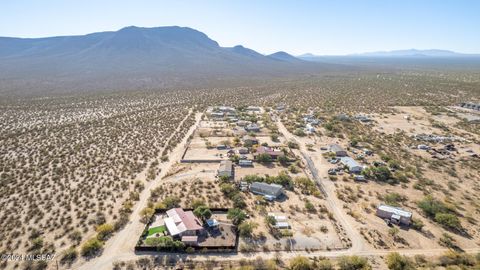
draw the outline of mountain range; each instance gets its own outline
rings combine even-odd
[[[340,55],[329,56],[323,55],[315,55],[311,53],[307,53],[297,56],[300,59],[308,61],[316,60],[321,59],[327,57],[390,57],[394,58],[396,57],[425,58],[439,58],[462,57],[480,57],[480,55],[476,54],[468,54],[460,53],[448,50],[432,49],[425,50],[411,49],[405,50],[379,51],[374,52],[356,53],[358,54]]]
[[[186,27],[173,26],[148,28],[129,26],[116,31],[101,32],[84,35],[37,38],[24,38],[0,37],[0,94],[41,94],[53,92],[70,93],[85,91],[154,89],[188,87],[207,87],[219,85],[229,85],[233,82],[262,81],[274,78],[288,78],[298,76],[315,76],[341,72],[357,72],[366,66],[381,65],[381,69],[398,67],[402,58],[428,59],[457,56],[466,56],[454,52],[442,50],[406,50],[386,52],[378,52],[355,55],[331,57],[308,54],[296,57],[282,51],[268,55],[264,55],[241,45],[230,47],[223,47],[202,32]],[[408,59],[407,68],[413,66]],[[424,60],[415,60],[415,68],[419,62]],[[372,60],[373,58],[394,60]]]
[[[95,33],[78,36],[67,36],[40,38],[20,38],[0,37],[0,92],[55,90],[58,89],[71,90],[126,89],[158,88],[177,86],[194,86],[229,79],[239,79],[260,77],[264,78],[290,76],[302,74],[316,74],[326,71],[342,69],[343,65],[306,62],[285,52],[279,52],[269,55],[264,55],[240,45],[229,48],[222,47],[203,33],[190,28],[177,26],[146,28],[131,26],[116,31]]]

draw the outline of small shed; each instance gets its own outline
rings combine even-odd
[[[337,144],[334,144],[330,145],[329,151],[333,153],[338,157],[343,157],[347,156],[347,152],[339,145]]]
[[[233,165],[232,161],[228,160],[225,160],[221,161],[217,174],[219,177],[223,177],[224,176],[229,177],[229,178],[233,176]]]
[[[206,222],[209,228],[214,228],[218,227],[219,223],[216,219],[208,219]]]
[[[196,246],[198,243],[198,236],[182,236],[181,240],[185,245],[190,246]]]
[[[244,167],[248,167],[253,166],[253,164],[252,160],[242,159],[243,160],[239,160],[239,166]]]

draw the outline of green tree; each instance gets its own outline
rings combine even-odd
[[[101,250],[103,246],[103,242],[96,238],[96,237],[88,240],[81,246],[81,255],[85,257],[90,257],[95,255],[96,254]]]
[[[314,269],[311,262],[310,262],[308,258],[302,256],[298,256],[290,260],[289,265],[289,269],[292,270],[312,270]]]
[[[163,201],[163,203],[167,209],[169,209],[179,207],[180,202],[181,202],[180,198],[173,196],[169,196],[171,197],[166,197]]]
[[[194,209],[198,208],[200,206],[204,206],[205,204],[205,202],[201,199],[194,199],[191,204],[191,207]]]
[[[224,183],[220,185],[220,189],[227,197],[231,199],[234,195],[238,192],[236,188],[233,184],[228,183]]]
[[[62,253],[60,260],[60,263],[63,264],[70,264],[77,259],[78,255],[78,254],[77,250],[74,247],[70,247]]]
[[[355,147],[358,145],[358,140],[355,138],[353,138],[350,143],[350,146]]]
[[[410,261],[407,257],[403,256],[396,252],[395,252],[388,254],[385,260],[388,268],[392,270],[413,270],[415,269],[414,265],[411,260]]]
[[[454,215],[449,213],[437,213],[435,216],[434,220],[438,223],[447,228],[453,230],[460,230],[462,227],[460,221],[457,216]]]
[[[287,144],[288,147],[292,149],[299,149],[299,147],[298,143],[297,143],[293,141],[289,141]]]
[[[246,204],[243,195],[240,193],[236,193],[232,198],[233,204],[235,208],[242,208],[246,207]]]
[[[314,268],[314,269],[319,270],[334,270],[334,267],[332,263],[329,259],[325,258],[315,263]]]
[[[289,159],[286,155],[281,155],[283,156],[279,156],[277,160],[278,160],[279,163],[283,166],[287,166],[290,160]]]
[[[212,212],[211,211],[207,206],[202,205],[200,206],[199,206],[193,211],[194,215],[198,217],[204,221],[208,219],[212,216]]]
[[[97,234],[97,238],[100,240],[104,240],[111,236],[114,230],[114,226],[108,223],[105,223],[98,226],[97,226],[96,230]]]
[[[272,162],[272,159],[270,155],[266,153],[264,153],[257,155],[256,158],[257,161],[263,163],[268,163]]]
[[[390,179],[392,178],[391,172],[390,171],[387,167],[383,166],[378,166],[380,167],[372,167],[371,169],[372,177],[376,180],[382,182],[386,182]]]
[[[314,205],[311,202],[307,200],[305,203],[305,207],[308,212],[315,212],[315,210],[316,210]]]
[[[139,213],[141,217],[141,221],[144,223],[148,223],[149,222],[151,217],[154,215],[155,211],[154,209],[149,207],[146,207],[142,209],[140,213]]]
[[[356,256],[343,256],[339,258],[338,262],[338,266],[340,270],[371,270],[372,268],[367,259],[362,257]]]
[[[419,202],[418,203],[419,208],[423,210],[423,211],[428,217],[433,218],[434,218],[437,213],[445,213],[450,212],[448,208],[443,202],[439,201],[431,196],[432,195],[427,195]]]
[[[239,234],[243,237],[251,237],[254,229],[258,226],[256,223],[252,222],[244,222],[240,224],[238,228],[239,230]]]
[[[276,224],[276,219],[272,216],[267,215],[265,218],[265,223],[266,221],[267,225],[272,226]]]
[[[244,221],[247,217],[246,213],[244,212],[240,209],[236,208],[233,208],[228,210],[227,217],[229,219],[231,219],[233,224],[238,225]]]

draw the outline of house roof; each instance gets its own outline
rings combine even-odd
[[[198,218],[194,215],[192,211],[188,211],[186,212],[182,210],[184,209],[178,208],[174,208],[167,211],[168,218],[164,219],[166,224],[167,224],[167,220],[168,219],[170,218],[174,223],[177,228],[177,230],[180,233],[186,230],[198,230],[202,229],[201,223]],[[173,236],[172,230],[175,231],[174,229],[170,230],[169,226],[167,225],[168,230]],[[170,222],[170,220],[168,220],[168,222]]]
[[[220,164],[219,171],[226,172],[231,172],[233,167],[232,165],[232,161],[228,160],[224,160],[220,162]]]
[[[361,167],[355,160],[350,157],[343,157],[341,158],[340,159],[341,163],[350,168]]]
[[[164,222],[166,226],[169,233],[173,236],[177,235],[185,231],[184,228],[184,226],[180,228],[177,226],[173,218],[169,217],[168,217],[164,219]]]
[[[335,152],[342,152],[346,151],[339,145],[337,144],[334,144],[330,145],[330,151]]]
[[[275,184],[269,184],[262,182],[253,182],[250,186],[250,190],[263,194],[272,196],[276,196],[278,193],[278,192],[283,190],[283,188],[281,185]]]
[[[181,241],[184,242],[198,242],[198,236],[182,236]]]
[[[412,213],[407,211],[400,208],[395,207],[387,205],[383,205],[383,204],[378,206],[378,209],[384,211],[391,213],[395,214],[393,215],[398,215],[398,216],[410,218],[412,215]]]
[[[252,162],[252,160],[239,160],[239,164],[245,163],[246,164],[251,164]]]
[[[276,224],[274,226],[277,228],[289,228],[290,226],[288,222],[276,222]]]
[[[256,155],[265,153],[270,155],[271,156],[282,156],[285,154],[282,151],[274,150],[272,148],[264,146],[260,146],[256,148]]]

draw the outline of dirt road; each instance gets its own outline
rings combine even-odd
[[[96,269],[94,270],[112,269],[113,263],[117,261],[130,261],[139,259],[143,257],[172,257],[176,260],[203,261],[229,261],[245,259],[254,259],[258,257],[267,259],[279,257],[283,259],[289,259],[299,255],[307,257],[316,257],[320,256],[332,258],[346,255],[375,256],[375,257],[384,256],[392,252],[396,252],[408,256],[420,255],[431,256],[439,255],[449,250],[447,249],[420,249],[378,250],[366,245],[360,233],[357,231],[349,220],[350,217],[342,210],[341,203],[335,195],[335,188],[333,184],[320,176],[316,166],[311,157],[311,153],[306,149],[305,145],[297,140],[294,135],[289,132],[281,122],[277,122],[279,130],[287,140],[293,140],[298,142],[300,147],[300,152],[306,163],[313,177],[319,184],[324,191],[328,209],[333,213],[334,217],[342,227],[351,241],[352,245],[349,249],[329,251],[328,250],[311,252],[307,251],[258,252],[246,253],[219,253],[191,255],[187,254],[178,254],[155,252],[144,252],[134,253],[134,247],[139,236],[142,232],[144,225],[140,221],[139,213],[146,205],[150,194],[150,190],[161,184],[161,180],[168,171],[168,169],[180,159],[188,138],[193,132],[200,120],[201,114],[197,114],[196,117],[197,122],[189,131],[183,140],[172,152],[169,156],[169,161],[162,164],[162,173],[145,188],[131,216],[131,220],[124,229],[120,231],[107,242],[102,255],[72,269],[80,269],[85,270]],[[464,250],[468,253],[476,253],[480,252],[480,248],[473,248]]]
[[[353,252],[359,252],[364,251],[365,247],[364,240],[360,233],[354,228],[348,220],[347,214],[340,207],[341,204],[336,197],[335,194],[334,186],[328,185],[326,179],[322,179],[319,175],[316,167],[310,156],[309,152],[306,148],[305,144],[297,140],[293,134],[288,131],[281,121],[276,121],[280,133],[288,140],[292,140],[298,143],[300,151],[315,181],[319,184],[321,189],[324,194],[328,210],[333,213],[334,217],[346,233],[351,242],[351,247],[346,251]]]
[[[170,167],[180,160],[185,148],[188,139],[193,133],[201,119],[201,113],[197,113],[195,116],[196,122],[187,133],[184,138],[173,150],[169,155],[169,161],[160,164],[161,173],[153,180],[147,183],[144,190],[141,192],[139,201],[136,204],[130,217],[130,221],[123,229],[119,231],[110,239],[106,243],[103,252],[100,256],[74,268],[75,269],[89,270],[94,269],[110,269],[115,258],[127,255],[134,255],[134,248],[139,237],[144,229],[144,225],[140,220],[140,211],[147,206],[148,199],[150,196],[150,191],[160,185],[162,179],[169,170]],[[180,127],[187,118],[185,118],[179,125],[176,131],[178,131]]]

